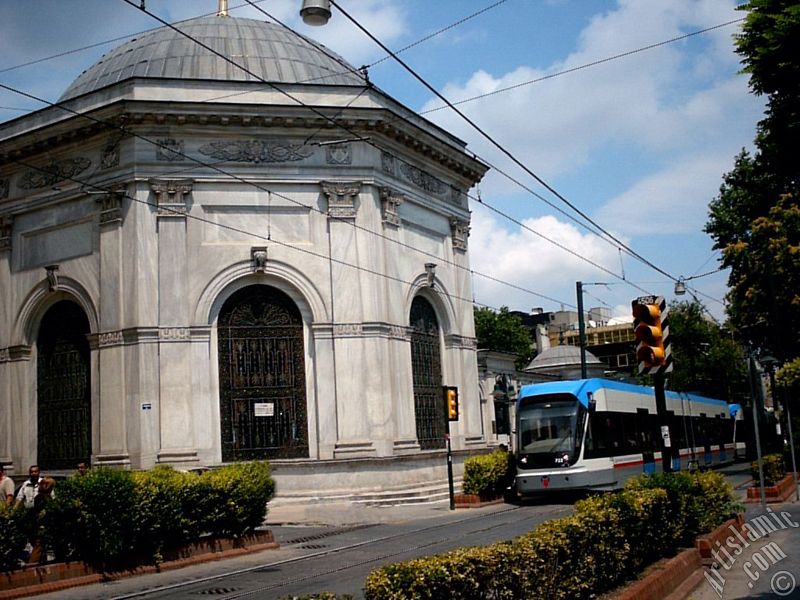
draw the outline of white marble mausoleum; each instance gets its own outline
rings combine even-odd
[[[71,470],[78,461],[138,469],[162,463],[195,469],[238,460],[267,457],[275,466],[281,493],[401,486],[441,478],[446,431],[459,456],[488,446],[479,394],[468,252],[469,210],[466,192],[480,180],[487,167],[468,153],[463,142],[392,99],[341,58],[311,40],[272,23],[214,15],[180,23],[177,27],[203,46],[168,28],[155,29],[114,49],[76,79],[57,104],[0,125],[0,460],[16,475],[35,462],[48,472]],[[441,386],[458,387],[460,420],[447,424]],[[211,51],[218,51],[247,70],[232,65]]]

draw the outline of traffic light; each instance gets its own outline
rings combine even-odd
[[[458,421],[459,415],[458,388],[445,386],[443,389],[444,391],[445,404],[448,418],[448,421]]]
[[[640,298],[632,302],[632,311],[634,319],[634,333],[638,344],[636,348],[636,360],[646,368],[660,367],[666,363],[666,353],[664,343],[664,337],[662,329],[662,312],[665,308],[664,301],[657,298]]]

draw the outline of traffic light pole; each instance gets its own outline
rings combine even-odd
[[[671,444],[671,440],[669,432],[669,424],[666,406],[665,385],[665,375],[662,373],[653,374],[657,417],[660,425],[661,438],[662,470],[665,474],[673,472]]]
[[[455,510],[455,504],[454,481],[453,474],[452,457],[450,435],[446,433],[447,455],[447,468],[448,474],[449,496],[449,510]]]

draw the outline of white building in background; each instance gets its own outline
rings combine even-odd
[[[449,426],[454,450],[463,453],[488,446],[481,418],[467,241],[470,215],[465,192],[481,179],[487,167],[466,152],[464,143],[393,100],[329,50],[279,25],[218,15],[182,22],[178,28],[248,68],[248,74],[169,28],[156,29],[118,47],[78,77],[61,98],[64,108],[50,107],[0,125],[0,460],[17,474],[36,461],[50,473],[90,458],[93,464],[143,469],[164,463],[187,469],[252,458],[268,458],[274,464],[280,492],[294,494],[404,485],[443,477],[444,435]],[[447,426],[440,386],[459,387],[460,420]]]

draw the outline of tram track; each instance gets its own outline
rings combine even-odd
[[[178,594],[234,600],[250,597],[280,597],[267,594],[279,589],[377,563],[437,546],[446,545],[449,540],[446,536],[397,546],[396,542],[406,538],[418,539],[440,530],[470,523],[482,526],[459,532],[459,539],[465,539],[494,530],[531,520],[543,521],[571,510],[571,506],[558,506],[524,515],[519,514],[524,505],[510,507],[503,510],[479,514],[397,532],[288,558],[212,575],[110,597],[109,600],[125,600],[137,598],[171,598]],[[277,573],[285,567],[291,567],[293,575],[271,582],[242,589],[242,585],[232,585],[225,582],[235,578],[260,573]],[[342,528],[309,536],[301,536],[282,543],[287,546],[303,544],[378,525],[360,525]],[[347,560],[328,568],[316,569],[310,567],[329,557],[370,550],[374,547],[379,548],[367,557]],[[509,516],[491,524],[480,523],[503,515]],[[205,589],[191,590],[206,584],[220,584]],[[386,549],[393,542],[394,548]]]

